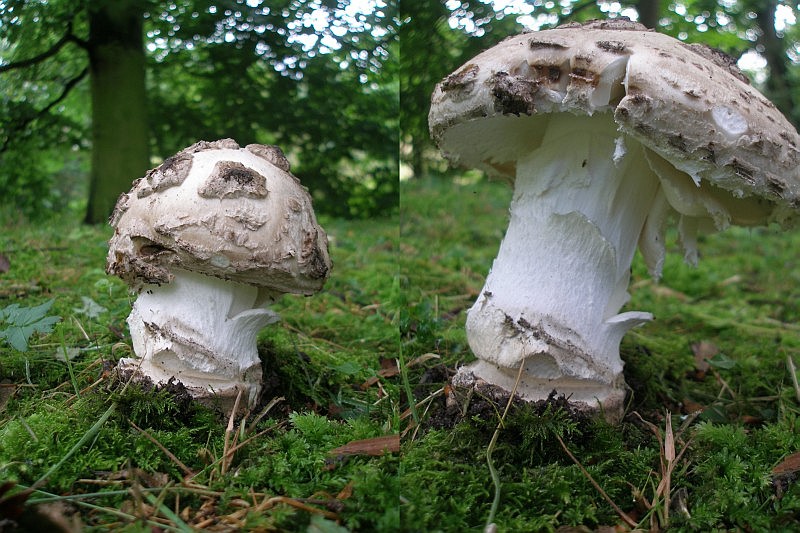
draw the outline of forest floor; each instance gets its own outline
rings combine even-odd
[[[227,413],[192,405],[173,387],[159,392],[115,385],[113,364],[132,352],[125,322],[133,299],[122,282],[103,273],[109,228],[80,226],[73,219],[9,226],[0,237],[0,331],[7,339],[0,348],[0,520],[59,520],[77,530],[254,531],[481,531],[490,522],[500,531],[660,530],[796,530],[800,525],[800,392],[793,367],[800,362],[800,231],[736,229],[701,239],[699,266],[688,267],[672,234],[662,282],[651,281],[640,258],[633,265],[629,310],[650,310],[657,319],[626,334],[621,349],[630,394],[623,423],[615,426],[573,412],[562,398],[510,407],[478,396],[447,407],[455,392],[446,383],[456,367],[473,359],[464,334],[465,313],[479,293],[505,230],[511,191],[502,184],[484,181],[428,179],[402,183],[400,220],[321,221],[330,236],[334,270],[324,292],[310,298],[286,296],[273,307],[283,320],[264,329],[258,340],[268,386],[263,402],[248,415],[231,419]],[[52,328],[51,333],[33,334],[21,351],[9,346],[12,333]]]
[[[781,531],[800,529],[800,393],[794,368],[800,361],[800,231],[783,232],[778,228],[734,229],[699,239],[700,260],[697,268],[686,265],[674,234],[670,234],[662,281],[652,281],[638,253],[633,266],[630,301],[623,310],[651,311],[657,319],[626,334],[621,347],[629,393],[625,417],[618,427],[572,412],[561,398],[535,404],[514,403],[505,415],[506,404],[488,398],[459,396],[446,382],[457,366],[473,360],[464,332],[466,312],[478,295],[506,228],[511,189],[502,183],[463,179],[457,181],[436,177],[401,184],[401,342],[404,362],[420,362],[403,374],[405,389],[416,403],[402,437],[401,492],[403,529],[410,531],[478,531],[493,523],[498,531],[571,531],[643,529]]]
[[[398,221],[394,219],[364,221],[320,220],[329,235],[334,269],[323,292],[312,297],[286,296],[272,307],[283,320],[264,329],[258,338],[267,386],[260,406],[241,416],[195,405],[177,386],[155,392],[132,383],[126,387],[115,381],[115,361],[132,354],[126,320],[134,297],[121,281],[103,272],[111,227],[86,227],[71,219],[7,226],[0,236],[0,531],[15,521],[25,530],[105,531],[113,528],[131,531],[391,531],[399,529],[398,481],[400,414],[397,359],[398,336],[397,275]]]

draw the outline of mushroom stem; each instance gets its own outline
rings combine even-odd
[[[646,312],[617,313],[629,298],[627,290],[633,256],[648,217],[659,198],[659,181],[649,168],[642,145],[620,135],[610,113],[598,113],[590,117],[569,115],[548,121],[541,145],[517,162],[514,197],[510,209],[510,224],[481,294],[467,315],[467,340],[479,360],[467,369],[475,375],[511,391],[520,363],[526,366],[517,390],[524,399],[543,399],[554,389],[589,407],[595,407],[598,400],[606,410],[621,407],[624,394],[619,344],[626,331],[653,318]]]
[[[236,397],[237,389],[242,389],[249,406],[254,406],[260,392],[261,366],[255,339],[260,329],[278,319],[277,313],[264,308],[254,308],[260,301],[257,287],[182,270],[174,270],[174,281],[163,285],[144,285],[128,319],[134,350],[142,359],[122,359],[119,369],[139,371],[155,382],[165,382],[173,377],[184,384],[199,399],[219,398],[225,404]]]

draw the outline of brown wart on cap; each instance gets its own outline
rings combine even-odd
[[[111,221],[116,230],[109,243],[107,271],[124,279],[139,294],[128,319],[134,350],[139,359],[122,359],[119,369],[143,374],[156,383],[176,377],[199,399],[215,397],[231,404],[240,388],[252,407],[260,391],[261,368],[255,342],[258,331],[278,317],[265,307],[285,293],[310,295],[322,289],[331,269],[325,233],[316,221],[309,194],[289,171],[288,161],[277,146],[249,145],[243,150],[231,138],[212,142],[200,141],[173,156],[135,182],[131,192],[121,195]]]
[[[250,144],[245,147],[245,149],[258,156],[275,166],[288,173],[290,172],[290,165],[288,160],[280,148],[272,145]]]
[[[145,176],[146,184],[141,186],[137,193],[137,197],[142,198],[171,187],[181,185],[191,170],[192,158],[190,154],[182,152],[167,159],[158,167],[148,172]]]
[[[211,174],[198,190],[200,196],[206,198],[238,198],[242,197],[253,198],[263,198],[267,197],[266,178],[254,170],[247,167],[241,163],[233,161],[219,161],[215,166]]]
[[[520,364],[526,368],[518,391],[528,399],[544,399],[554,388],[590,410],[601,406],[609,418],[620,416],[625,392],[618,344],[627,330],[652,318],[648,312],[618,312],[626,301],[631,261],[638,245],[653,276],[660,276],[665,253],[664,232],[669,220],[676,220],[687,261],[697,261],[697,235],[735,225],[792,224],[800,197],[800,137],[788,121],[749,84],[730,58],[705,46],[686,44],[627,20],[614,19],[567,26],[511,37],[477,56],[438,85],[433,94],[429,122],[432,136],[447,159],[458,166],[477,168],[515,184],[509,227],[479,298],[467,314],[467,337],[478,360],[458,374],[463,382],[473,375],[511,390]]]

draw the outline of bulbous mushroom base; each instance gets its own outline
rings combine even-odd
[[[227,380],[214,383],[205,376],[188,377],[184,372],[167,372],[152,365],[144,365],[143,359],[125,358],[119,361],[116,370],[120,378],[124,382],[130,381],[137,382],[150,382],[162,387],[172,379],[182,384],[194,400],[206,406],[224,413],[229,413],[234,407],[241,390],[241,396],[237,410],[240,412],[247,408],[252,406],[261,393],[261,364],[257,365],[248,372],[248,378],[236,381]],[[249,398],[255,399],[252,403]]]
[[[525,401],[534,402],[547,399],[554,390],[558,395],[564,395],[572,407],[587,414],[603,416],[608,422],[614,424],[620,421],[624,413],[624,405],[626,393],[622,377],[613,385],[596,382],[566,378],[545,379],[536,377],[537,361],[533,360],[527,362],[518,382],[519,369],[504,368],[483,360],[479,360],[459,368],[451,383],[457,388],[473,388],[479,391],[486,387],[498,387],[509,392],[515,390],[517,396]]]
[[[233,407],[237,395],[241,392],[240,408],[254,407],[261,391],[262,370],[256,344],[256,336],[262,327],[277,320],[276,313],[257,305],[263,305],[256,287],[184,271],[178,271],[173,281],[162,286],[150,285],[143,288],[128,318],[133,347],[138,358],[121,359],[118,367],[121,374],[147,377],[155,384],[166,383],[172,378],[182,383],[194,398],[204,403],[227,411]]]

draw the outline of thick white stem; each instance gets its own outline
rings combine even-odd
[[[643,228],[659,191],[659,182],[644,158],[643,148],[636,142],[621,142],[611,115],[598,113],[592,117],[564,116],[551,121],[540,146],[517,163],[517,176],[508,229],[481,295],[468,313],[467,333],[470,346],[480,361],[470,369],[481,378],[511,390],[520,364],[526,365],[518,391],[528,399],[546,398],[553,389],[572,396],[572,400],[593,405],[620,402],[624,395],[619,343],[627,330],[652,318],[648,312],[618,312],[629,297],[627,291],[631,262]]]
[[[256,337],[260,329],[279,318],[274,312],[264,308],[254,308],[259,297],[258,288],[186,271],[177,270],[173,281],[163,285],[146,285],[138,296],[128,320],[135,353],[141,359],[123,359],[119,364],[121,369],[136,369],[156,383],[165,382],[173,377],[184,384],[196,398],[220,397],[226,404],[237,395],[237,389],[243,390],[243,398],[250,406],[254,405],[261,387],[261,366],[257,350]]]

